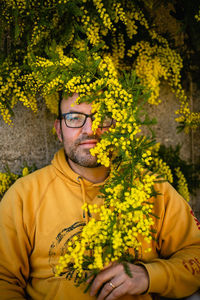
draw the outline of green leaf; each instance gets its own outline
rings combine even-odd
[[[133,278],[133,276],[131,272],[130,268],[127,262],[122,262],[124,269],[125,273],[131,278]]]
[[[18,9],[15,9],[14,12],[14,19],[15,23],[14,32],[14,39],[17,40],[20,34],[20,30],[18,16]]]

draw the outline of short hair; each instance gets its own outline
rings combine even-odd
[[[59,96],[58,107],[58,117],[57,117],[60,121],[62,119],[61,104],[61,103],[63,99],[63,93],[64,95],[63,90],[62,90],[58,92]]]
[[[61,120],[62,118],[61,104],[63,99],[65,98],[66,99],[74,94],[72,93],[65,93],[63,92],[65,91],[62,90],[58,91],[59,98],[58,105],[58,114],[57,119]]]

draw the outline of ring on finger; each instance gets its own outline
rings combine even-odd
[[[113,289],[117,288],[116,287],[112,282],[111,280],[109,283],[109,284],[112,288]]]

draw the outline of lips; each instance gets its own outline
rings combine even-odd
[[[81,146],[87,148],[91,148],[95,147],[98,141],[96,140],[85,140],[81,142],[80,145]]]

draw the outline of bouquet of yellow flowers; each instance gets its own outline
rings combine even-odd
[[[67,278],[74,278],[79,285],[88,278],[88,274],[94,275],[112,261],[133,261],[137,259],[137,253],[144,239],[147,243],[152,240],[154,231],[153,226],[154,222],[153,205],[151,197],[157,195],[153,187],[157,176],[146,169],[151,160],[151,153],[149,149],[154,142],[141,134],[141,126],[151,123],[143,109],[143,105],[148,98],[147,92],[140,83],[134,72],[127,74],[118,72],[109,56],[101,57],[94,53],[83,52],[73,58],[66,57],[61,50],[57,49],[59,54],[56,58],[54,64],[43,63],[36,61],[35,70],[32,75],[38,82],[38,86],[42,86],[42,75],[49,79],[49,74],[56,74],[56,78],[53,78],[43,86],[42,92],[45,97],[60,90],[68,95],[78,93],[77,103],[86,102],[91,102],[93,111],[97,113],[93,125],[93,131],[95,131],[107,115],[115,120],[115,125],[102,135],[100,142],[91,150],[91,154],[97,156],[98,162],[110,168],[110,176],[100,191],[99,197],[104,197],[104,204],[100,207],[84,204],[83,209],[86,214],[92,216],[88,220],[82,231],[67,242],[66,251],[59,259],[56,276],[65,274]],[[151,251],[150,246],[144,251]]]

